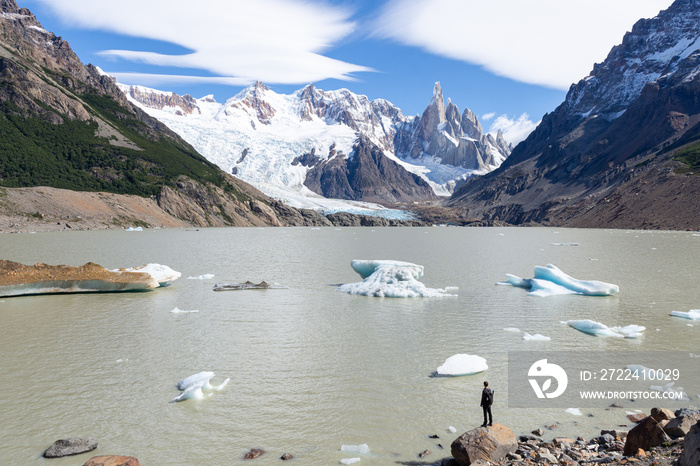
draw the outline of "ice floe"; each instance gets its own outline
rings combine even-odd
[[[182,313],[196,313],[200,311],[198,310],[182,310],[176,307],[174,309],[169,312],[177,314]]]
[[[361,461],[361,458],[357,457],[353,457],[355,458],[345,458],[340,460],[340,463],[343,464],[348,465],[357,463]]]
[[[204,275],[194,276],[188,276],[187,279],[194,280],[204,280],[214,278],[215,275],[213,274],[202,274]]]
[[[502,329],[509,332],[520,333],[521,331],[521,330],[517,328],[513,327],[510,327]]]
[[[630,325],[623,327],[613,327],[611,328],[602,323],[590,320],[570,320],[565,322],[568,325],[582,332],[593,335],[600,336],[606,336],[622,338],[637,338],[642,336],[641,332],[647,329],[645,327],[638,325]]]
[[[577,294],[591,296],[606,296],[619,292],[619,286],[595,280],[582,280],[571,277],[552,264],[545,266],[534,266],[534,277],[531,279],[526,279],[510,274],[506,274],[508,280],[504,282],[497,282],[501,285],[510,285],[525,288],[530,291],[530,295],[543,297],[547,296],[567,294]]]
[[[673,311],[671,312],[671,316],[687,319],[694,320],[700,320],[700,309],[695,309],[697,310],[691,310],[687,312],[677,311]]]
[[[177,388],[183,391],[179,396],[170,401],[173,402],[183,401],[187,399],[203,399],[205,395],[202,390],[209,390],[218,391],[225,387],[230,380],[230,378],[225,379],[222,383],[216,386],[212,386],[210,381],[215,375],[215,373],[210,371],[205,371],[190,376],[180,380],[177,384]],[[210,392],[207,396],[211,396]]]
[[[444,363],[438,367],[434,375],[441,376],[459,376],[470,375],[482,372],[488,369],[488,366],[485,358],[476,355],[462,354],[456,354],[446,359]]]
[[[524,331],[523,338],[525,340],[545,341],[549,341],[552,339],[551,338],[540,334],[536,334],[532,335]]]
[[[434,297],[455,296],[449,292],[456,291],[458,287],[447,287],[443,289],[428,288],[421,282],[417,280],[423,276],[423,266],[406,262],[387,260],[352,260],[351,267],[363,278],[363,282],[344,284],[339,287],[338,291],[350,294],[380,297],[404,298],[413,297]]]
[[[582,413],[579,408],[569,408],[564,411],[566,412],[573,415],[577,416],[581,416],[582,414]]]

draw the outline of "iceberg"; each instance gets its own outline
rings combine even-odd
[[[582,332],[598,336],[608,336],[622,338],[637,338],[641,336],[642,331],[646,330],[645,327],[638,325],[630,325],[623,327],[613,327],[611,328],[604,324],[590,320],[571,320],[564,323]]]
[[[205,396],[202,390],[210,390],[219,391],[225,387],[230,380],[230,378],[225,379],[222,383],[217,386],[212,386],[210,381],[215,375],[215,373],[210,371],[205,371],[190,376],[180,380],[177,384],[177,388],[183,391],[179,396],[170,401],[175,402],[183,401],[187,399],[203,399]],[[207,396],[212,396],[210,392]]]
[[[412,297],[433,297],[456,296],[448,292],[459,289],[455,287],[447,287],[443,289],[435,289],[426,287],[422,282],[417,280],[423,276],[423,266],[406,262],[386,260],[352,260],[351,267],[363,278],[363,282],[343,284],[336,290],[349,294],[380,297],[407,298]]]
[[[214,278],[214,274],[202,274],[204,275],[194,276],[188,276],[187,279],[194,280],[204,280]]]
[[[687,312],[677,311],[673,311],[671,312],[671,316],[687,319],[692,320],[700,320],[700,309],[696,309],[698,310],[691,310]]]
[[[361,461],[361,458],[357,457],[353,458],[349,458],[341,459],[340,462],[341,464],[348,465],[357,463]]]
[[[569,408],[564,411],[572,415],[581,416],[582,414],[579,408]]]
[[[534,277],[531,279],[526,279],[510,274],[506,274],[507,281],[497,283],[501,285],[508,285],[525,288],[529,290],[531,295],[540,297],[565,294],[577,294],[591,296],[606,296],[619,292],[619,286],[595,280],[582,280],[571,277],[552,264],[548,264],[546,267],[539,266],[535,266],[534,271]]]
[[[182,310],[176,307],[174,309],[169,312],[177,314],[182,313],[196,313],[200,311],[198,310]]]
[[[503,330],[510,332],[516,333],[520,333],[521,330],[518,328],[512,327],[508,327],[503,329]]]
[[[62,265],[49,265],[41,263],[29,266],[6,260],[0,260],[0,296],[14,296],[38,294],[99,292],[134,291],[150,290],[161,285],[148,273],[111,271],[97,264],[90,262],[78,267]]]
[[[488,366],[485,358],[476,355],[462,354],[456,354],[444,360],[446,361],[436,369],[435,375],[446,376],[460,376],[471,375],[482,372],[488,369]]]
[[[552,339],[551,338],[540,334],[536,334],[532,335],[526,332],[524,332],[523,339],[526,340],[545,341],[549,341]]]
[[[150,263],[139,267],[129,268],[125,268],[113,270],[115,272],[134,272],[147,273],[153,277],[162,287],[177,279],[181,276],[181,273],[174,270],[167,266],[159,264]]]

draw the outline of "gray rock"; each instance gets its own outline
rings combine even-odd
[[[85,438],[76,438],[60,439],[56,441],[44,452],[43,456],[46,458],[57,458],[75,455],[91,451],[97,448],[98,444],[96,439],[91,437]]]
[[[676,438],[686,436],[691,429],[700,419],[700,413],[696,414],[690,414],[677,417],[669,421],[664,427],[664,431],[670,436]]]
[[[510,453],[514,453],[518,447],[518,444],[514,433],[507,427],[503,425],[495,423],[492,427],[486,428],[480,427],[469,431],[463,434],[452,443],[451,448],[452,455],[459,465],[464,466],[468,466],[478,460],[493,462],[500,460]]]
[[[700,424],[695,424],[684,438],[683,450],[678,460],[678,466],[696,466],[700,464]]]
[[[543,463],[558,464],[558,461],[556,457],[550,453],[545,453],[541,452],[543,453],[538,453],[536,457],[536,461],[539,463]]]

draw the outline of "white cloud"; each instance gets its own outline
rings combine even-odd
[[[301,84],[331,78],[353,81],[355,73],[373,71],[369,68],[333,59],[322,54],[329,46],[348,36],[357,27],[350,19],[351,14],[349,10],[316,1],[300,0],[200,0],[195,3],[188,0],[38,0],[48,6],[64,22],[82,28],[108,31],[135,37],[153,39],[179,45],[193,52],[179,55],[169,55],[150,51],[118,50],[103,51],[101,55],[140,63],[203,70],[239,85],[258,80],[274,84]],[[152,75],[153,79],[166,79],[167,75]]]
[[[390,0],[381,13],[375,27],[376,34],[409,45],[419,47],[435,54],[479,65],[494,73],[522,82],[547,86],[564,90],[587,75],[594,63],[603,61],[612,47],[620,43],[623,36],[639,18],[654,16],[671,4],[671,0],[421,0]]]
[[[495,115],[495,113],[494,112],[490,112],[483,115],[482,114],[481,120],[484,121],[488,121],[492,119]]]
[[[506,115],[502,115],[496,118],[490,127],[488,132],[496,135],[499,130],[501,131],[505,140],[514,146],[525,139],[536,128],[539,123],[531,121],[528,113],[524,113],[516,119],[513,119]]]

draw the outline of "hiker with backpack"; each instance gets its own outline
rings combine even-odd
[[[493,403],[493,390],[488,388],[488,382],[484,380],[484,388],[482,392],[481,401],[480,406],[482,407],[484,416],[484,421],[481,427],[492,426],[492,416],[491,407]],[[488,425],[487,422],[487,414],[488,416]]]

